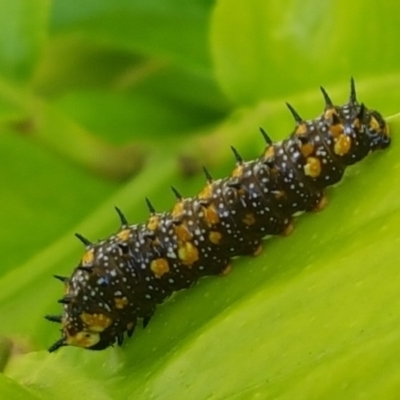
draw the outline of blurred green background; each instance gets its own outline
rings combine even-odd
[[[4,375],[0,375],[0,392],[7,398],[144,398],[236,398],[322,399],[399,398],[398,370],[400,366],[398,285],[400,264],[397,252],[400,229],[397,142],[384,154],[376,154],[354,169],[340,187],[329,192],[332,203],[321,215],[302,217],[292,238],[271,240],[264,255],[256,260],[241,260],[230,277],[203,282],[164,305],[145,332],[141,330],[121,348],[98,353],[68,348],[50,356],[44,351],[58,336],[58,329],[43,320],[42,315],[60,312],[56,302],[63,290],[50,275],[71,273],[83,249],[72,235],[77,231],[94,240],[118,229],[118,221],[112,206],[120,206],[133,224],[146,218],[145,196],[149,196],[159,211],[172,206],[171,183],[187,197],[196,194],[205,179],[196,175],[202,163],[217,177],[226,176],[233,164],[228,146],[235,145],[245,157],[255,158],[264,146],[257,129],[262,124],[276,141],[287,136],[294,125],[283,103],[290,101],[304,118],[314,118],[323,108],[318,88],[322,84],[339,104],[347,100],[350,76],[356,79],[359,99],[389,117],[400,111],[400,70],[399,66],[400,6],[396,2],[356,1],[189,0],[0,0],[0,81],[1,227],[0,306]],[[399,117],[389,119],[395,137]]]

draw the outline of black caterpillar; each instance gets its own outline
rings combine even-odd
[[[65,295],[59,302],[65,306],[61,316],[47,315],[46,319],[62,324],[62,337],[49,348],[50,353],[65,345],[101,350],[123,341],[125,332],[131,337],[139,318],[146,327],[155,310],[156,305],[163,302],[172,292],[192,286],[200,277],[227,273],[230,268],[230,258],[240,255],[257,255],[261,250],[261,240],[267,235],[279,235],[291,232],[293,213],[321,209],[325,204],[324,188],[340,181],[346,167],[362,159],[372,151],[386,148],[390,143],[388,126],[380,114],[357,102],[354,82],[352,78],[349,102],[342,106],[334,106],[325,89],[321,88],[325,103],[325,109],[321,116],[307,122],[288,104],[296,123],[294,131],[288,139],[276,143],[261,129],[267,145],[261,157],[255,160],[244,162],[236,150],[232,148],[236,161],[236,167],[228,178],[213,180],[205,168],[207,185],[196,197],[185,199],[173,188],[177,201],[171,212],[157,213],[146,198],[151,215],[145,224],[130,225],[118,208],[122,226],[118,233],[104,240],[94,244],[77,233],[77,237],[86,245],[86,252],[70,278],[55,276],[65,283]]]

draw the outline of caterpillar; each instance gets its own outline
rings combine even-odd
[[[63,346],[75,346],[93,350],[102,350],[116,343],[121,345],[126,335],[131,337],[139,319],[145,328],[158,306],[174,292],[191,286],[202,276],[224,274],[229,271],[232,257],[240,255],[257,255],[261,250],[262,239],[266,236],[288,234],[292,229],[293,217],[295,213],[322,209],[326,203],[325,188],[340,181],[346,167],[360,161],[373,151],[388,147],[391,141],[388,126],[379,112],[370,109],[357,101],[354,80],[351,79],[349,101],[341,106],[334,105],[325,89],[321,87],[325,105],[323,113],[313,120],[303,120],[291,105],[287,105],[295,121],[295,129],[287,139],[275,143],[261,127],[266,146],[260,158],[245,162],[235,148],[231,147],[237,163],[230,177],[214,180],[205,167],[206,185],[196,197],[184,198],[173,188],[177,200],[171,212],[158,213],[147,198],[150,215],[146,223],[130,225],[122,212],[116,208],[122,224],[119,231],[105,240],[93,243],[76,233],[86,247],[85,253],[70,278],[54,275],[65,284],[65,295],[59,302],[63,305],[63,315],[46,315],[47,320],[61,324],[62,337],[47,350],[52,352]]]

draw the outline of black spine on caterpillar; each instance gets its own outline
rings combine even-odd
[[[70,278],[59,277],[66,287],[66,296],[59,301],[65,308],[61,316],[48,315],[46,319],[62,324],[62,337],[50,347],[49,352],[68,345],[97,350],[104,349],[115,343],[121,344],[125,333],[131,336],[139,318],[146,326],[156,307],[175,291],[190,287],[202,276],[222,274],[228,271],[231,257],[259,253],[263,236],[284,234],[290,231],[292,215],[300,211],[307,211],[323,208],[324,202],[323,189],[340,181],[346,167],[362,159],[370,152],[387,147],[390,143],[388,127],[381,115],[357,102],[354,83],[351,79],[351,92],[349,101],[341,107],[334,105],[325,90],[321,88],[326,108],[320,117],[307,121],[303,120],[292,106],[288,105],[296,123],[295,131],[285,140],[275,143],[262,131],[267,145],[262,155],[256,160],[244,162],[236,150],[232,147],[236,160],[236,167],[228,178],[214,180],[206,169],[206,186],[197,196],[185,199],[173,188],[177,201],[171,212],[158,213],[146,198],[151,215],[145,224],[129,225],[121,211],[117,209],[121,222],[121,230],[109,238],[94,244],[77,234],[86,247],[86,252]]]

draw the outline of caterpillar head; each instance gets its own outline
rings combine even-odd
[[[65,295],[59,302],[63,304],[64,309],[62,316],[47,316],[46,318],[52,321],[61,323],[62,337],[49,348],[50,353],[62,346],[74,346],[94,350],[102,350],[112,345],[116,342],[121,345],[126,331],[131,336],[136,324],[136,313],[125,292],[133,287],[121,281],[121,271],[126,264],[121,247],[116,243],[119,239],[115,236],[110,241],[93,244],[81,237],[79,238],[86,244],[86,251],[79,264],[70,278],[57,277],[65,283]]]
[[[365,124],[365,135],[366,139],[369,143],[371,151],[383,149],[389,146],[391,141],[389,129],[388,124],[384,120],[381,114],[374,110],[369,110],[366,114],[364,122]]]
[[[380,113],[374,110],[368,109],[363,103],[359,104],[357,100],[354,80],[351,79],[351,88],[349,101],[344,105],[339,107],[333,104],[325,90],[321,88],[325,101],[325,110],[322,116],[322,120],[330,132],[331,142],[326,142],[332,146],[331,153],[338,157],[344,165],[350,165],[362,159],[372,152],[378,150],[383,149],[389,146],[391,141],[390,137],[389,128],[387,124]]]
[[[359,104],[357,101],[354,79],[352,77],[350,87],[350,95],[349,102],[342,109],[342,114],[348,121],[350,118],[352,129],[356,131],[360,140],[368,151],[369,152],[385,148],[390,145],[390,137],[389,128],[387,124],[380,113],[374,110],[369,110],[363,103]]]

